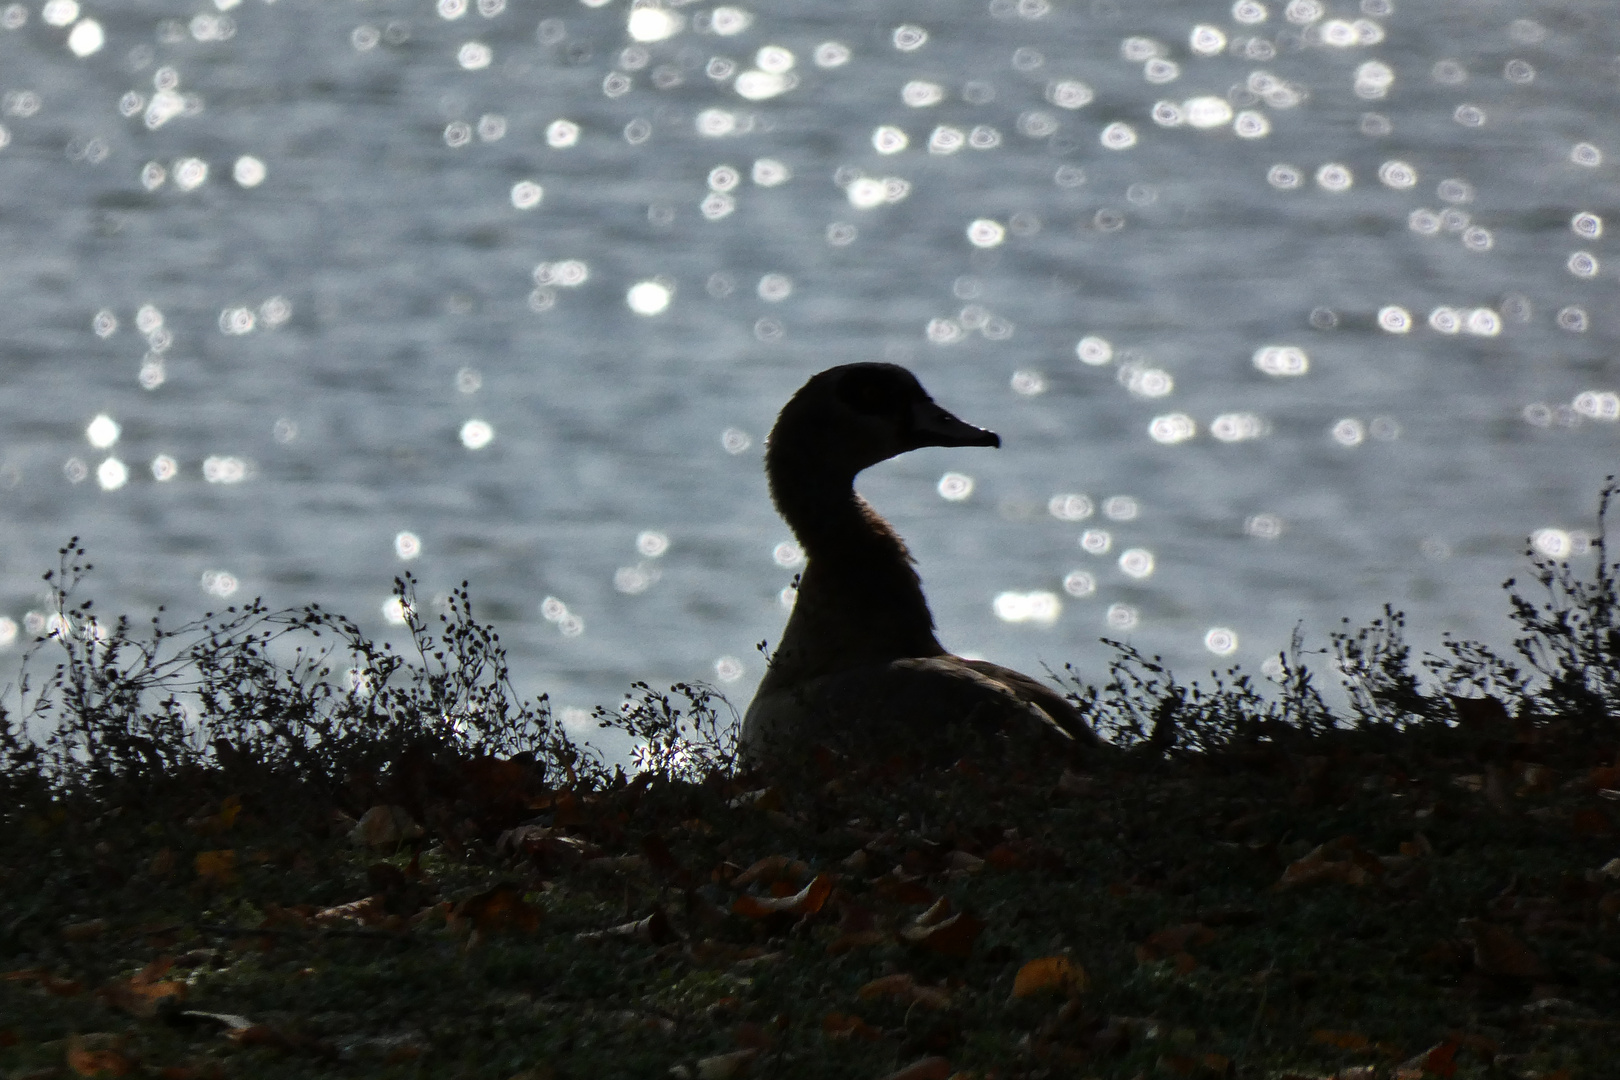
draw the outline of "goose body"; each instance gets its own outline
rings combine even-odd
[[[909,552],[899,535],[853,488],[859,471],[910,450],[928,446],[1000,446],[998,435],[962,421],[935,403],[909,371],[893,364],[863,363],[832,368],[815,375],[783,408],[768,439],[765,464],[772,499],[807,556],[795,604],[779,646],[745,716],[741,739],[744,755],[758,760],[801,739],[849,744],[878,742],[928,752],[932,740],[949,728],[964,725],[983,733],[1035,733],[1064,742],[1096,742],[1096,737],[1062,696],[1026,675],[990,663],[953,656],[941,644]]]

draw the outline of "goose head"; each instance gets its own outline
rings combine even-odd
[[[894,364],[870,362],[833,367],[814,376],[785,404],[767,441],[766,468],[773,481],[773,494],[784,474],[793,473],[795,482],[806,482],[808,472],[824,481],[839,485],[852,484],[855,475],[871,465],[922,447],[1001,446],[998,434],[966,423],[937,404],[908,370]]]

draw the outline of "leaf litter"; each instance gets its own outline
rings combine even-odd
[[[630,776],[568,740],[544,704],[515,700],[494,633],[474,621],[464,593],[409,663],[316,608],[291,617],[249,606],[198,630],[167,669],[167,635],[139,642],[127,628],[36,643],[67,655],[44,685],[23,683],[27,715],[6,718],[0,745],[0,1066],[11,1076],[265,1077],[450,1075],[504,1080],[613,1075],[712,1077],[1297,1077],[1378,1080],[1503,1076],[1549,1080],[1604,1076],[1620,1023],[1620,619],[1614,567],[1600,543],[1592,573],[1533,559],[1543,602],[1511,593],[1521,636],[1508,656],[1460,641],[1413,673],[1397,611],[1332,643],[1352,712],[1332,714],[1297,648],[1267,695],[1235,669],[1200,688],[1123,645],[1105,686],[1074,685],[1074,698],[1117,750],[1063,759],[976,748],[951,765],[855,760],[822,746],[796,774],[746,771],[733,760],[722,701],[700,686],[637,692],[620,716],[651,748]],[[164,697],[165,673],[186,672],[195,707]],[[352,669],[370,673],[366,695],[323,679]],[[68,608],[65,626],[92,626],[88,605]],[[81,572],[71,547],[57,584]]]

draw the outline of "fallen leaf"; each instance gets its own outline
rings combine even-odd
[[[1294,888],[1336,882],[1357,886],[1364,885],[1385,872],[1385,868],[1379,860],[1362,849],[1352,836],[1344,836],[1320,845],[1288,866],[1279,880],[1273,887],[1274,892]]]
[[[163,1004],[170,1001],[177,1003],[185,998],[188,984],[175,980],[165,980],[161,978],[173,965],[172,957],[159,957],[131,977],[111,980],[97,991],[98,995],[115,1007],[137,1017],[148,1018],[156,1016]]]
[[[314,923],[327,924],[343,922],[352,922],[367,926],[379,924],[387,917],[386,903],[383,896],[375,895],[355,901],[321,910],[315,913],[311,918]]]
[[[1549,978],[1553,974],[1546,962],[1527,945],[1504,928],[1478,919],[1463,919],[1460,924],[1473,940],[1475,968],[1483,974],[1528,980]]]
[[[951,1070],[948,1060],[942,1057],[930,1056],[919,1060],[885,1076],[882,1080],[949,1080]]]
[[[1061,774],[1055,786],[1056,792],[1070,797],[1080,797],[1092,794],[1096,787],[1095,777],[1085,774],[1075,772],[1066,767]]]
[[[239,795],[230,795],[221,801],[217,809],[207,808],[188,819],[186,825],[192,831],[201,835],[213,835],[229,830],[234,824],[241,810],[241,800]]]
[[[918,984],[910,974],[899,973],[880,977],[862,986],[857,992],[857,996],[864,1001],[879,997],[894,997],[908,1003],[915,1003],[934,1010],[948,1009],[952,1003],[949,990]]]
[[[1360,1032],[1320,1029],[1312,1032],[1311,1041],[1344,1050],[1357,1051],[1365,1049],[1371,1045],[1371,1040]]]
[[[199,878],[216,885],[225,886],[235,882],[237,855],[233,848],[200,852],[194,857],[194,868]]]
[[[936,925],[943,922],[952,915],[953,911],[949,898],[942,896],[927,909],[915,918],[914,924],[919,927],[927,927]]]
[[[746,894],[738,897],[731,908],[734,912],[748,918],[761,919],[773,914],[810,915],[819,912],[832,892],[835,882],[830,874],[819,874],[795,894],[789,896],[762,898]]]
[[[934,894],[921,884],[921,875],[907,874],[902,866],[896,865],[892,870],[876,878],[872,879],[868,883],[879,896],[901,904],[931,904],[936,899]]]
[[[759,1050],[754,1048],[746,1048],[739,1050],[698,1060],[695,1065],[699,1080],[728,1080],[745,1075],[751,1063],[759,1055]]]
[[[533,932],[538,926],[543,913],[541,909],[524,901],[522,887],[509,882],[502,882],[457,904],[452,913],[453,922],[469,922],[475,929],[484,934],[506,930]]]
[[[758,860],[733,878],[731,883],[735,888],[742,889],[757,882],[768,883],[783,879],[798,883],[810,875],[810,868],[805,862],[783,855],[771,855]]]
[[[836,1012],[830,1012],[822,1019],[822,1031],[826,1037],[836,1040],[858,1038],[868,1041],[875,1041],[881,1038],[881,1032],[858,1016]]]
[[[1188,950],[1212,942],[1216,936],[1215,931],[1200,923],[1187,923],[1154,932],[1135,950],[1138,963],[1151,963],[1167,959],[1172,961],[1178,973],[1185,974],[1197,968],[1197,961]]]
[[[1614,831],[1614,826],[1608,816],[1600,809],[1588,807],[1576,810],[1571,818],[1570,824],[1572,829],[1577,835],[1590,836],[1606,836]]]
[[[1396,1071],[1397,1077],[1420,1077],[1426,1074],[1431,1074],[1446,1078],[1453,1076],[1458,1070],[1454,1058],[1459,1044],[1454,1040],[1448,1039],[1415,1056],[1402,1064]]]
[[[930,926],[914,925],[901,931],[900,937],[910,944],[954,958],[965,958],[971,955],[973,944],[987,924],[966,913],[959,913]]]
[[[660,907],[644,918],[624,923],[604,930],[582,932],[576,935],[576,939],[582,941],[599,941],[615,938],[639,941],[646,944],[661,945],[676,940],[679,936],[665,913]]]
[[[415,822],[405,808],[394,805],[378,805],[368,809],[348,835],[350,842],[357,845],[378,847],[398,845],[406,840],[418,838],[424,835],[422,827]]]
[[[81,942],[91,940],[98,937],[108,929],[109,923],[104,917],[64,925],[60,932],[63,939],[72,942]]]
[[[1065,956],[1058,955],[1040,958],[1025,963],[1016,974],[1012,994],[1013,998],[1028,998],[1039,994],[1052,992],[1064,994],[1074,993],[1085,989],[1086,979],[1084,970]]]
[[[70,1037],[66,1053],[66,1063],[75,1074],[86,1077],[125,1076],[136,1068],[135,1062],[118,1048],[120,1041],[116,1036],[98,1035]]]
[[[176,857],[174,851],[168,847],[164,847],[154,854],[148,865],[148,874],[155,878],[165,877],[172,871],[176,862]]]

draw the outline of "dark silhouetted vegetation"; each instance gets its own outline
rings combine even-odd
[[[570,738],[545,701],[518,698],[496,631],[477,620],[465,585],[428,622],[408,577],[396,583],[410,645],[398,650],[317,606],[276,613],[254,602],[174,629],[103,619],[77,595],[90,568],[74,542],[49,576],[56,616],[30,649],[0,726],[0,1066],[9,1076],[366,1077],[1097,1077],[1578,1078],[1607,1076],[1620,1025],[1620,573],[1607,545],[1615,482],[1602,490],[1595,550],[1571,562],[1530,555],[1530,578],[1506,585],[1517,632],[1509,650],[1447,638],[1438,654],[1414,658],[1396,609],[1310,653],[1298,633],[1268,680],[1234,668],[1191,683],[1121,641],[1101,686],[1067,670],[1071,698],[1113,747],[1064,759],[979,746],[945,769],[902,758],[859,760],[819,746],[787,770],[751,771],[735,758],[736,713],[711,687],[635,685],[621,707],[596,714],[639,747],[625,766]],[[1348,696],[1337,712],[1319,691],[1316,656]]]

